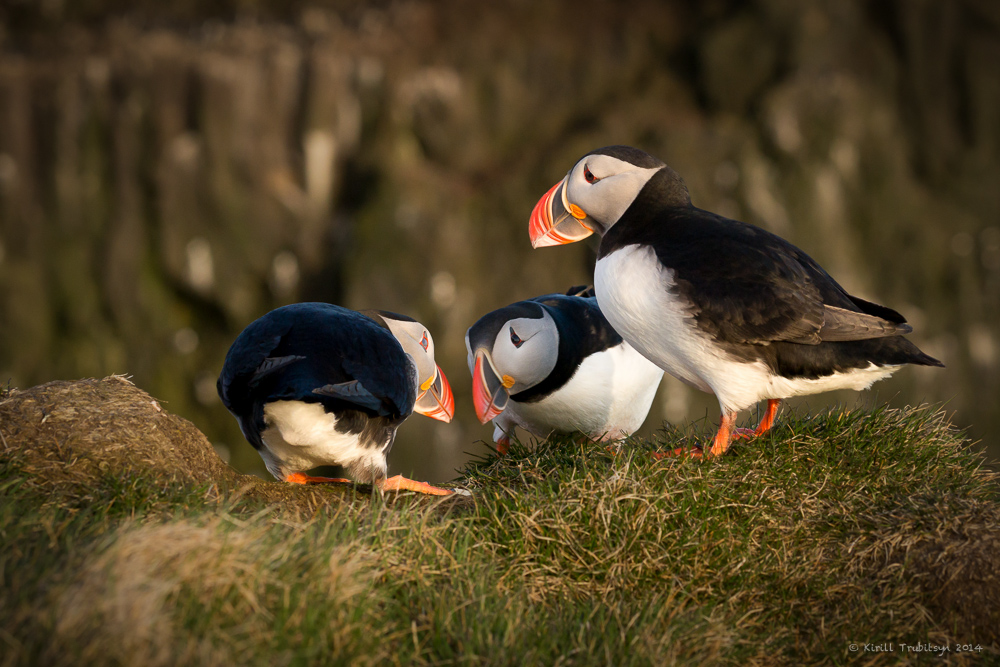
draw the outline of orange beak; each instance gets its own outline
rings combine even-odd
[[[438,365],[434,380],[430,387],[419,395],[414,406],[414,411],[445,423],[450,422],[454,414],[454,397],[449,383],[444,373]]]
[[[565,200],[565,178],[547,191],[534,207],[529,220],[529,234],[533,248],[566,244],[582,240],[592,234],[593,230],[583,222],[587,215],[579,208]]]
[[[510,396],[507,388],[494,368],[488,352],[482,348],[476,351],[475,363],[473,369],[473,399],[477,416],[481,423],[485,424],[499,415],[505,408]]]

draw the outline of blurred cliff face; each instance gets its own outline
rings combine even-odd
[[[226,350],[243,326],[275,306],[312,299],[407,313],[428,325],[456,394],[457,421],[447,426],[414,416],[400,431],[390,462],[392,471],[443,480],[491,434],[473,415],[463,333],[481,314],[511,302],[591,281],[594,245],[531,251],[526,220],[536,199],[586,151],[610,143],[633,144],[665,160],[686,179],[695,205],[761,225],[801,246],[850,291],[900,310],[915,326],[914,340],[948,369],[905,369],[865,401],[941,402],[1000,458],[1000,379],[1000,11],[987,0],[949,3],[761,2],[641,2],[626,10],[600,3],[372,3],[368,6],[240,4],[242,15],[184,5],[169,16],[144,3],[122,19],[48,2],[6,9],[0,59],[0,379],[21,387],[56,379],[124,373],[196,424],[244,471],[260,463],[216,397],[214,384]],[[714,400],[667,378],[644,430],[718,415]],[[809,398],[808,410],[857,400],[847,394]]]

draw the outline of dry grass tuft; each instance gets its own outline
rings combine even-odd
[[[334,548],[303,561],[301,551],[308,538],[309,526],[298,526],[290,540],[275,540],[267,523],[247,523],[222,515],[202,521],[185,520],[142,526],[130,522],[117,530],[106,550],[93,556],[55,602],[55,625],[49,656],[53,663],[66,656],[88,665],[107,661],[130,665],[208,664],[213,665],[244,664],[253,657],[252,648],[259,645],[281,646],[302,629],[311,604],[322,604],[331,624],[325,629],[333,645],[346,646],[353,635],[365,629],[352,616],[356,598],[370,586],[374,573],[363,565],[364,549]],[[192,633],[185,625],[189,613],[200,615],[211,611],[213,628],[227,627],[225,632]],[[284,605],[281,620],[271,611]],[[273,665],[286,661],[277,653]],[[203,601],[213,601],[207,610]],[[304,568],[287,567],[297,563]]]

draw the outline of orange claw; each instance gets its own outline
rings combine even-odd
[[[657,460],[661,460],[665,458],[703,458],[705,453],[699,448],[694,449],[678,448],[671,451],[665,452],[656,452],[652,453],[653,458]]]
[[[397,475],[384,480],[377,484],[382,491],[401,491],[408,490],[431,495],[437,495],[441,496],[452,495],[454,492],[450,490],[438,488],[424,482],[420,482]]]
[[[312,476],[307,475],[303,473],[291,473],[284,478],[285,482],[297,484],[310,484],[333,483],[352,483],[350,479]]]

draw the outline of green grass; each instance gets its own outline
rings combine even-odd
[[[716,461],[654,460],[649,453],[688,444],[696,434],[669,430],[651,441],[631,440],[613,457],[603,445],[558,438],[531,449],[515,443],[508,457],[478,460],[461,480],[474,494],[474,505],[378,496],[335,504],[313,516],[148,478],[103,476],[84,495],[55,491],[36,481],[10,453],[0,459],[0,528],[4,545],[0,558],[0,664],[247,665],[367,664],[492,665],[844,664],[876,658],[890,664],[928,657],[900,653],[898,642],[973,643],[985,647],[979,659],[995,660],[997,583],[978,573],[995,572],[1000,554],[1000,489],[994,476],[979,469],[980,458],[937,411],[880,409],[809,417],[785,415],[773,432]],[[852,654],[848,645],[893,641],[898,647],[891,655]],[[953,652],[933,664],[963,661]]]

